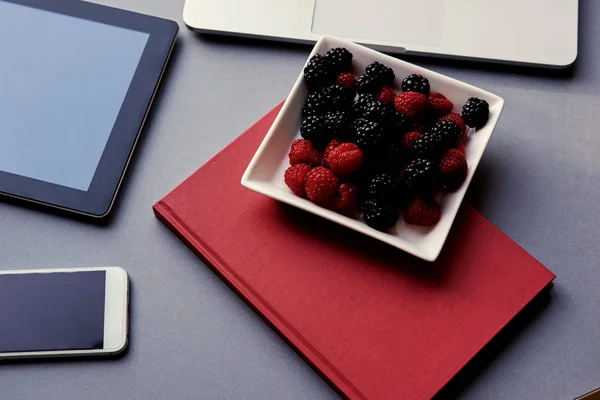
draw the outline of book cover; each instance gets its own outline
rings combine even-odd
[[[417,400],[431,398],[510,321],[545,288],[550,285],[555,276],[470,206],[463,205],[441,255],[435,263],[427,263],[365,236],[248,190],[240,184],[242,174],[279,111],[278,106],[153,206],[155,214],[318,371],[331,384],[349,399]]]

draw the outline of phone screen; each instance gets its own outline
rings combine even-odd
[[[70,350],[102,349],[104,344],[104,323],[106,271],[6,274],[0,274],[0,353]]]

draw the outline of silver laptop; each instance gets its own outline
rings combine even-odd
[[[190,29],[201,32],[296,42],[313,43],[323,34],[333,35],[364,44],[382,51],[452,58],[476,59],[504,63],[513,63],[556,68],[569,67],[577,58],[578,0],[186,0],[183,16],[185,22]]]

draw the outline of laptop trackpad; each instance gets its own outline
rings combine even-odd
[[[409,43],[421,45],[440,45],[444,28],[446,0],[315,0],[316,4],[313,19],[312,32],[316,34],[327,34],[359,40],[362,39],[378,41]]]

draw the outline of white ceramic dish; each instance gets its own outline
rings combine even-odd
[[[321,207],[292,193],[284,183],[284,171],[289,167],[288,152],[294,139],[300,138],[301,108],[309,93],[304,83],[302,70],[299,76],[280,112],[249,165],[242,178],[241,184],[254,191],[320,216],[389,244],[427,261],[435,261],[443,246],[464,196],[489,140],[503,108],[504,100],[496,95],[440,74],[394,58],[354,43],[330,36],[324,36],[316,44],[310,56],[318,53],[323,54],[332,47],[344,47],[353,53],[353,73],[357,76],[363,73],[366,66],[373,61],[378,61],[392,68],[396,76],[393,88],[399,93],[401,80],[406,76],[413,73],[421,74],[429,79],[432,91],[441,92],[455,104],[454,112],[459,112],[469,97],[476,97],[486,100],[490,106],[489,120],[485,126],[471,135],[466,146],[466,153],[469,166],[469,172],[466,180],[458,191],[444,195],[441,201],[442,215],[441,219],[434,227],[428,228],[405,224],[401,217],[394,229],[387,232],[381,232],[369,227],[361,220],[352,218]]]

